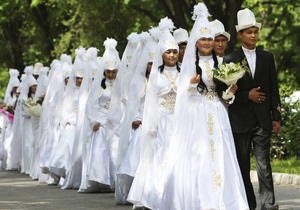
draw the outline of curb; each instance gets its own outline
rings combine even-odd
[[[274,172],[272,173],[274,185],[294,186],[299,187],[300,187],[300,176],[298,175],[288,174],[278,173],[274,173]],[[251,181],[256,182],[258,182],[258,180],[256,171],[250,171],[250,173]]]

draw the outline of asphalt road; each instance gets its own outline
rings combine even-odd
[[[62,190],[55,186],[50,186],[30,179],[27,175],[23,175],[16,171],[0,171],[0,210],[9,209],[25,210],[30,209],[37,210],[48,210],[52,209],[59,210],[87,210],[91,209],[104,210],[128,210],[132,209],[132,205],[116,205],[114,199],[114,193],[95,193],[85,194],[79,193],[75,190]],[[300,186],[296,187],[291,186],[287,187],[281,186],[275,186],[275,190],[277,202],[282,210],[300,210]],[[257,193],[257,184],[255,181],[254,185]]]

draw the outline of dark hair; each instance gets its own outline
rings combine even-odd
[[[199,50],[197,46],[196,49],[196,59],[195,63],[196,69],[196,73],[200,75],[200,79],[201,77],[202,79],[202,70],[200,66],[198,65],[199,61]],[[198,92],[202,93],[205,89],[206,91],[208,90],[206,85],[203,81],[201,78],[199,83],[198,82],[197,88]],[[218,62],[217,57],[213,49],[212,53],[212,57],[214,61],[214,68],[218,68]]]
[[[103,72],[104,77],[101,82],[101,87],[104,89],[106,89],[106,84],[105,83],[106,81],[105,72]]]
[[[32,92],[31,88],[33,85],[29,87],[29,89],[27,97],[30,98],[34,98],[32,96],[33,92]]]
[[[12,89],[10,93],[11,97],[13,97],[13,91]]]
[[[149,78],[151,72],[147,70],[147,69],[146,67],[145,77],[148,78]]]
[[[160,66],[158,68],[161,74],[162,72],[163,74],[165,64],[164,60],[163,59],[163,64]],[[180,68],[178,64],[178,62],[176,62],[176,67],[178,72],[180,72],[181,69]]]

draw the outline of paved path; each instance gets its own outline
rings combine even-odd
[[[87,210],[91,209],[104,210],[128,210],[132,209],[132,205],[125,206],[115,205],[113,193],[100,193],[84,194],[78,193],[74,190],[62,190],[55,186],[49,186],[30,179],[27,175],[23,175],[15,171],[0,171],[0,210],[9,209],[25,210],[29,209],[38,210]],[[275,186],[277,202],[282,210],[300,210],[300,186],[294,187]],[[255,187],[257,193],[257,183],[253,182]]]

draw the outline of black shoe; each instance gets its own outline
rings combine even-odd
[[[261,210],[279,210],[279,206],[277,205],[268,204],[264,204],[263,206],[262,204]]]
[[[137,210],[151,210],[149,208],[142,206],[136,206],[132,209]]]

